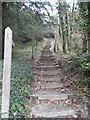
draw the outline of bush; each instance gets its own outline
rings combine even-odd
[[[82,55],[79,59],[80,67],[81,72],[83,72],[85,76],[86,74],[88,76],[90,73],[90,62],[88,62],[88,59],[86,55]]]
[[[83,94],[84,92],[84,95],[89,96],[90,88],[90,75],[89,77],[90,73],[90,62],[88,62],[88,58],[86,54],[81,55],[83,56],[78,57],[78,59],[80,66],[80,70],[83,74],[83,78],[82,78],[75,80],[76,86],[77,84],[78,89],[80,89]],[[82,95],[81,92],[80,94]]]

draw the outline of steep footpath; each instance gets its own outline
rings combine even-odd
[[[74,89],[73,88],[72,81],[66,79],[64,74],[61,69],[59,64],[58,63],[57,59],[54,54],[54,53],[50,51],[50,46],[51,48],[50,42],[49,40],[47,44],[41,53],[38,60],[36,62],[34,66],[34,80],[32,86],[30,99],[31,103],[30,107],[31,111],[30,115],[31,115],[32,118],[41,118],[41,120],[51,118],[51,119],[60,118],[72,118],[72,119],[73,120],[73,118],[76,118],[80,117],[85,118],[87,117],[85,107],[78,98]]]

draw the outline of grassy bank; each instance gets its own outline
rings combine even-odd
[[[38,42],[37,46],[37,50],[36,47],[36,46],[31,43],[17,43],[15,44],[15,48],[13,48],[13,55],[12,64],[11,81],[11,88],[10,105],[10,118],[16,117],[15,116],[19,118],[22,117],[20,118],[27,117],[31,117],[29,116],[30,112],[30,103],[29,99],[30,95],[30,88],[31,82],[33,79],[33,64],[34,60],[38,57],[37,56],[41,51],[45,45],[46,43],[46,41],[42,41],[44,42]],[[32,45],[33,47],[33,54],[34,58],[32,61]]]
[[[29,42],[30,43],[15,43],[15,47],[13,49],[12,54],[13,52],[12,56],[12,60],[11,73],[11,83],[10,100],[10,118],[18,117],[18,118],[22,117],[20,118],[27,117],[31,117],[29,116],[30,112],[30,103],[29,99],[30,95],[30,88],[31,82],[33,79],[33,63],[35,59],[36,59],[38,55],[41,51],[45,45],[46,44],[46,40],[45,40],[41,42],[38,42],[37,47],[36,49],[36,46]],[[2,62],[0,59],[0,117],[1,115],[1,94],[2,84],[1,86],[2,80]],[[32,45],[33,47],[33,55],[34,59],[32,61]]]

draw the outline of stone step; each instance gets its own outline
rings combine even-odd
[[[38,82],[39,83],[34,84],[35,89],[36,87],[42,89],[56,89],[64,87],[62,86],[64,85],[58,82],[56,82],[46,83],[48,82],[44,83],[46,82],[42,83]]]
[[[68,116],[74,116],[75,112],[74,110],[63,110],[63,111],[56,111],[56,110],[53,112],[52,111],[49,112],[49,111],[45,112],[43,111],[40,113],[40,112],[38,112],[37,111],[31,114],[31,116],[34,116],[34,114],[37,116],[37,118],[43,118],[47,120],[47,119],[57,119],[60,118],[64,120],[64,117],[65,119],[68,119]],[[33,118],[31,117],[31,118]],[[42,114],[41,113],[42,113]],[[33,114],[33,115],[32,114]],[[72,117],[71,117],[72,118]],[[73,120],[73,119],[72,120]]]
[[[51,61],[47,61],[43,60],[45,61],[41,60],[39,62],[43,65],[47,64],[45,65],[49,64],[47,65],[58,65],[58,62],[57,61],[53,61],[49,60]]]
[[[69,94],[62,93],[58,94],[54,94],[53,92],[53,94],[49,93],[45,94],[41,93],[35,93],[33,94],[29,97],[34,97],[39,99],[37,100],[67,100],[69,98]]]
[[[55,76],[57,75],[53,76],[48,75],[50,76],[45,76],[41,77],[40,75],[34,75],[34,78],[40,81],[44,81],[48,82],[53,81],[51,82],[57,81],[55,82],[63,80],[63,76],[61,75],[60,75]]]
[[[44,74],[40,73],[42,74],[35,73],[34,76],[42,77],[40,78],[43,79],[43,77],[54,77],[60,74],[57,73],[57,74],[52,73],[54,74]]]
[[[35,69],[42,70],[40,69],[47,70],[47,69],[50,70],[57,70],[59,67],[59,65],[53,66],[55,65],[51,66],[50,65],[48,66],[34,66]]]
[[[47,50],[44,50],[41,52],[42,56],[44,54],[45,55],[49,54],[53,54],[53,52],[49,50],[45,49]]]
[[[36,91],[38,92],[32,93],[33,94],[29,96],[32,97],[38,98],[38,100],[50,100],[54,101],[61,100],[66,100],[70,98],[77,96],[76,95],[72,93],[61,93],[56,91],[48,90],[48,91],[44,89],[42,89],[38,90]]]
[[[62,106],[58,104],[59,105],[54,104],[56,105],[50,105],[52,106],[46,105],[37,105],[37,106],[32,108],[31,110],[32,110],[31,116],[34,115],[38,116],[36,117],[50,118],[66,118],[70,117],[73,118],[73,117],[76,113],[78,110],[74,108],[73,108],[70,106]]]
[[[50,61],[52,62],[48,61],[38,61],[40,62],[36,62],[35,65],[36,66],[40,66],[38,67],[45,66],[57,66],[58,64],[58,62],[56,62]]]
[[[55,62],[53,63],[58,62],[55,58],[41,58],[40,57],[39,62]]]
[[[48,53],[43,53],[39,54],[41,55],[41,58],[57,58],[54,53],[50,53],[46,52]]]
[[[53,76],[57,75],[55,76],[59,75],[59,71],[58,70],[56,71],[45,71],[39,70],[41,71],[33,71],[35,72],[32,74],[37,75],[41,76],[39,75],[44,76]]]
[[[55,56],[51,55],[41,55],[40,58],[44,60],[50,60],[48,59],[52,60],[55,60],[56,59]]]
[[[51,70],[47,69],[43,70],[45,69],[39,69],[39,71],[36,67],[36,70],[34,67],[34,74],[35,72],[39,73],[43,72],[48,73],[52,73],[50,72],[54,73],[52,72],[57,73],[59,73],[57,72],[61,73],[61,70],[59,69],[55,69],[57,70],[53,69]]]
[[[58,65],[58,63],[50,62],[41,62],[42,67],[43,66],[46,66],[51,65],[49,66],[54,66]]]
[[[36,89],[36,91],[34,91],[33,90],[32,95],[35,94],[37,94],[38,97],[38,94],[43,95],[51,94],[52,95],[58,95],[64,93],[62,94],[67,94],[68,96],[68,98],[72,98],[73,97],[78,98],[76,96],[76,92],[73,92],[73,89],[72,91],[68,91],[62,92],[61,90],[55,89]]]
[[[48,62],[46,61],[51,62],[55,62],[53,63],[58,62],[57,59],[53,58],[41,58],[40,57],[39,62]]]

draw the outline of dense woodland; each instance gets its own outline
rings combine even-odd
[[[38,2],[31,2],[27,4],[29,5],[28,6],[24,3],[2,3],[2,12],[3,16],[2,17],[3,20],[2,25],[3,29],[3,33],[4,35],[4,31],[7,26],[10,26],[13,31],[13,37],[14,41],[20,41],[24,43],[27,42],[33,41],[35,40],[37,45],[37,42],[43,40],[44,36],[48,34],[52,36],[55,36],[51,34],[54,34],[53,29],[51,32],[51,26],[54,28],[52,29],[56,28],[58,32],[58,28],[59,30],[59,35],[61,39],[60,39],[58,43],[56,40],[56,44],[59,44],[55,46],[55,47],[59,45],[60,47],[59,43],[62,42],[61,44],[64,53],[68,53],[68,51],[72,51],[76,53],[77,54],[87,53],[89,54],[89,31],[89,3],[78,3],[77,7],[73,2],[73,5],[71,9],[69,5],[70,4],[57,2],[56,5],[56,9],[58,10],[59,20],[59,24],[57,21],[58,18],[55,18],[55,14],[54,16],[51,16],[47,8],[48,7],[50,7],[52,11],[53,12],[54,12],[53,7],[49,2],[42,2],[44,3]],[[44,12],[41,11],[44,10]]]
[[[82,96],[90,97],[90,43],[90,2],[85,2],[77,3],[77,6],[73,1],[73,6],[70,6],[70,4],[65,2],[61,2],[60,0],[57,0],[54,6],[49,2],[45,1],[46,2],[33,2],[33,1],[28,3],[18,2],[3,2],[2,5],[2,35],[3,47],[2,52],[4,56],[4,32],[6,27],[9,25],[13,32],[13,39],[15,46],[13,46],[13,56],[12,69],[11,82],[10,113],[10,117],[12,117],[16,115],[16,113],[18,117],[25,117],[28,115],[29,109],[26,107],[30,104],[30,100],[29,102],[27,102],[29,97],[29,91],[31,82],[27,79],[29,78],[33,81],[33,74],[32,70],[33,66],[33,61],[37,58],[37,54],[40,53],[40,52],[45,45],[47,40],[44,40],[48,38],[50,39],[54,39],[53,42],[53,49],[55,53],[60,55],[67,61],[73,61],[74,64],[72,64],[73,67],[70,68],[72,72],[77,68],[79,71],[81,77],[80,78],[75,80],[77,87],[78,88],[81,95]],[[54,12],[54,9],[57,9],[57,13],[55,16]],[[52,12],[52,14],[49,12],[48,7]],[[19,70],[19,74],[18,76],[18,72]],[[29,75],[29,71],[31,72]],[[17,82],[14,81],[17,80]]]

